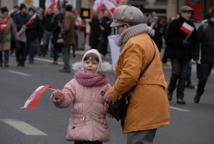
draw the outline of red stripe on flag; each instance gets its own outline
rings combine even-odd
[[[188,29],[182,26],[181,27],[180,29],[187,34],[189,34],[191,31]]]
[[[25,103],[23,108],[32,109],[34,109],[37,105],[40,99],[42,94],[47,90],[50,88],[52,88],[52,86],[50,85],[45,85],[43,86],[38,87],[35,91],[34,89],[34,91],[31,95],[27,100]]]

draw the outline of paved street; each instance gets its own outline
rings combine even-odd
[[[1,97],[0,106],[0,144],[68,144],[72,142],[66,142],[64,138],[66,128],[69,114],[69,109],[57,109],[51,102],[49,98],[51,92],[46,92],[43,96],[38,106],[35,110],[26,110],[20,109],[30,94],[39,86],[45,84],[50,84],[55,88],[62,88],[64,84],[72,78],[72,74],[63,73],[57,72],[63,65],[55,65],[49,64],[49,58],[37,58],[34,65],[26,63],[26,67],[22,68],[16,66],[15,57],[11,56],[10,59],[10,68],[0,68],[0,99]],[[194,104],[193,101],[195,90],[189,89],[185,90],[185,100],[187,101],[187,105],[182,106],[175,103],[175,95],[173,100],[170,104],[171,116],[171,124],[170,126],[159,129],[155,140],[155,144],[211,144],[214,140],[213,133],[214,135],[214,94],[213,96],[214,88],[214,75],[211,75],[207,85],[206,90],[203,96],[200,104]],[[126,142],[125,136],[121,134],[120,125],[113,119],[109,119],[109,126],[111,133],[111,140],[105,144],[125,144]],[[164,68],[167,80],[169,79],[170,69],[170,65],[164,65]],[[195,65],[193,65],[193,72],[192,79],[194,84],[196,84]],[[80,61],[81,57],[81,53],[80,52],[74,60],[72,57],[72,62]],[[112,72],[107,72],[109,79],[113,84],[113,76]],[[110,58],[106,58],[107,61]]]

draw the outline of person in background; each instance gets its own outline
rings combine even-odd
[[[204,92],[205,87],[208,79],[211,73],[213,67],[214,61],[214,11],[211,11],[208,16],[208,22],[201,25],[198,29],[197,33],[198,37],[197,44],[197,58],[196,60],[198,64],[197,65],[197,70],[198,83],[196,93],[194,98],[194,102],[197,103],[199,103],[202,95]],[[201,57],[199,57],[199,54],[201,50]],[[199,59],[201,63],[199,65]]]
[[[11,49],[10,50],[11,54],[14,54],[16,47],[15,49],[16,45],[16,41],[14,35],[12,35],[11,42]],[[13,9],[12,9],[10,13],[10,17],[13,19],[15,15],[19,12],[19,6],[15,5]]]
[[[170,81],[169,80],[168,91],[168,100],[171,101],[173,96],[173,93],[177,86],[177,104],[186,104],[185,100],[184,99],[184,93],[186,78],[186,72],[188,68],[190,61],[195,58],[196,54],[196,39],[197,41],[196,31],[195,27],[191,20],[192,12],[192,8],[188,6],[182,6],[180,10],[180,17],[172,21],[169,25],[166,36],[167,52],[167,57],[170,58],[172,67]],[[185,30],[186,27],[189,27],[188,31]]]
[[[106,118],[107,110],[107,102],[105,96],[105,92],[111,87],[105,75],[101,73],[102,71],[101,67],[102,61],[100,53],[97,50],[93,49],[88,51],[83,55],[82,60],[82,70],[75,72],[74,78],[67,83],[62,90],[55,90],[52,94],[51,98],[53,102],[57,107],[62,108],[66,108],[72,105],[71,117],[69,119],[69,123],[67,129],[66,139],[69,141],[74,141],[74,144],[101,144],[109,140],[109,132]]]
[[[99,38],[99,44],[98,49],[100,53],[104,56],[107,54],[108,44],[108,36],[110,35],[111,31],[111,26],[110,28],[111,20],[112,19],[110,19],[108,11],[104,11],[103,14],[103,15],[100,19],[100,28],[101,32]]]
[[[34,63],[34,57],[38,51],[39,45],[39,40],[41,25],[41,21],[39,17],[36,13],[35,9],[31,7],[31,8],[28,9],[30,18],[26,25],[26,31],[27,41],[27,45],[26,45],[27,47],[29,63],[32,64]]]
[[[72,12],[72,5],[66,5],[65,9],[65,13],[63,17],[63,20],[61,28],[61,33],[64,43],[64,47],[62,48],[63,60],[64,65],[63,68],[58,71],[63,72],[69,73],[71,72],[70,63],[70,54],[71,46],[74,47],[75,47],[75,17],[73,13]]]
[[[123,132],[127,134],[127,144],[153,144],[157,129],[163,126],[169,125],[169,104],[167,98],[166,91],[166,80],[165,80],[159,52],[158,48],[152,40],[149,35],[150,29],[144,22],[144,14],[137,8],[133,6],[123,5],[117,7],[113,15],[113,21],[111,25],[115,29],[117,34],[119,34],[118,41],[118,45],[120,48],[120,53],[115,72],[115,81],[111,89],[106,94],[108,100],[114,102],[121,98],[126,92],[129,92],[130,98],[128,107],[124,123]],[[151,62],[145,72],[141,75],[148,63]]]
[[[9,12],[7,7],[3,7],[1,8],[0,21],[0,67],[9,67],[9,54],[11,46],[11,39],[13,34],[14,40],[17,39],[17,30],[15,24],[12,19],[13,18],[10,18],[8,14]]]
[[[25,62],[27,54],[26,41],[26,34],[24,29],[26,28],[26,25],[28,21],[30,18],[29,14],[27,12],[27,8],[25,4],[21,4],[19,8],[20,8],[20,12],[15,15],[14,18],[13,18],[17,28],[18,33],[18,37],[19,37],[16,43],[16,56],[17,66],[22,67],[26,66],[25,65]]]
[[[158,15],[157,17],[156,15],[152,17],[152,20],[150,26],[154,31],[154,36],[151,36],[154,41],[156,44],[160,52],[161,52],[162,47],[163,43],[164,26],[164,25],[161,24]]]
[[[58,11],[55,15],[54,15],[52,20],[53,30],[52,44],[53,44],[52,50],[53,60],[51,63],[54,64],[58,64],[58,57],[59,57],[58,55],[60,51],[64,46],[64,42],[63,41],[60,33],[61,31],[62,22],[63,20],[64,10],[63,8],[59,10]]]
[[[48,8],[45,15],[43,20],[42,23],[44,25],[43,40],[42,38],[43,44],[42,48],[41,46],[41,51],[40,55],[44,57],[47,55],[50,44],[51,45],[50,43],[52,39],[53,33],[53,27],[51,21],[54,15],[54,11],[50,8]]]
[[[97,49],[98,51],[99,43],[99,39],[101,31],[100,26],[100,22],[97,14],[93,14],[92,19],[90,23],[90,35],[89,39],[90,38],[89,42],[90,46],[92,49]]]

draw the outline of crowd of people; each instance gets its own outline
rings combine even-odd
[[[186,104],[184,97],[184,93],[185,87],[193,88],[191,80],[191,61],[194,60],[197,64],[198,85],[194,99],[194,103],[199,103],[207,81],[212,69],[214,62],[214,10],[209,13],[206,20],[197,29],[192,20],[192,8],[188,6],[182,6],[179,12],[179,16],[173,19],[167,24],[155,14],[145,21],[145,16],[139,9],[133,6],[122,5],[118,7],[112,17],[105,10],[101,16],[97,14],[93,14],[90,23],[90,31],[89,44],[92,50],[87,51],[82,58],[83,69],[74,73],[74,77],[71,81],[67,83],[63,89],[54,91],[51,98],[54,104],[58,107],[67,107],[73,103],[72,119],[69,124],[66,138],[69,140],[74,140],[76,144],[99,144],[109,139],[109,134],[106,121],[106,115],[108,102],[115,102],[126,92],[130,92],[130,101],[124,123],[123,132],[127,133],[127,144],[152,144],[158,128],[169,124],[169,101],[172,101],[175,88],[176,90],[177,104]],[[15,53],[17,66],[24,67],[27,57],[30,64],[34,64],[34,58],[36,54],[45,57],[49,52],[49,47],[53,65],[58,63],[59,52],[63,53],[62,54],[64,66],[59,72],[71,73],[70,60],[70,51],[72,50],[74,58],[77,47],[78,35],[76,31],[79,29],[84,30],[85,24],[78,14],[74,12],[71,5],[67,5],[63,8],[59,10],[47,9],[44,13],[43,9],[27,8],[23,3],[18,7],[14,7],[14,10],[10,13],[6,6],[1,8],[0,23],[0,67],[9,67],[9,57],[10,53]],[[115,83],[111,86],[108,82],[107,77],[101,73],[102,55],[106,55],[108,51],[108,36],[113,33],[118,35],[117,45],[119,46],[121,51],[115,71]],[[161,62],[165,63],[169,59],[171,62],[171,75],[168,87],[167,86]],[[160,53],[163,46],[164,40],[166,46],[162,61]],[[142,70],[146,67],[146,71]]]

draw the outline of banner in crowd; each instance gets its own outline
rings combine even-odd
[[[202,16],[203,2],[200,0],[184,0],[184,4],[190,6],[193,10],[194,15],[194,19],[197,21],[201,21],[202,20]]]
[[[93,10],[97,12],[103,10],[108,10],[109,12],[109,13],[113,14],[115,8],[121,4],[122,4],[123,0],[95,0],[93,7]]]
[[[24,3],[26,6],[31,7],[39,7],[39,0],[18,0],[18,5],[21,5],[19,4]]]
[[[49,9],[53,10],[53,11],[57,9],[58,0],[46,0],[45,3],[46,10],[47,9]]]

